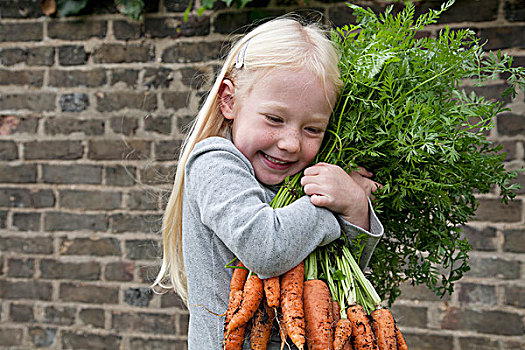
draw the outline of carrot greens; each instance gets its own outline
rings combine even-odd
[[[516,91],[525,87],[525,70],[511,66],[512,58],[499,52],[485,52],[483,45],[472,30],[444,28],[433,37],[421,31],[427,26],[435,24],[441,13],[453,6],[454,0],[442,4],[440,9],[431,11],[416,18],[414,5],[410,3],[396,15],[391,7],[377,16],[372,10],[348,4],[354,11],[358,24],[344,26],[333,30],[332,39],[341,53],[340,66],[344,86],[316,161],[336,164],[348,170],[362,166],[374,172],[374,179],[385,186],[375,194],[374,207],[385,228],[385,235],[378,244],[370,263],[369,277],[380,297],[392,303],[400,294],[400,284],[407,280],[415,284],[423,284],[439,295],[452,294],[454,284],[468,269],[469,245],[463,236],[461,227],[474,217],[478,202],[474,193],[489,193],[493,187],[504,203],[515,196],[510,180],[517,174],[504,168],[504,156],[500,146],[486,138],[497,114],[506,110],[501,102],[486,99],[464,89],[465,81],[474,86],[482,86],[497,78],[504,79],[507,88],[503,95],[515,95]],[[328,250],[318,255],[326,277],[349,284],[342,290],[346,291],[359,281],[347,281],[325,271],[338,271],[346,277],[346,265],[338,266],[336,258],[343,258],[348,250],[344,238],[333,243]],[[299,174],[287,181],[272,203],[275,208],[290,204],[301,192]],[[362,299],[357,288],[355,299]]]

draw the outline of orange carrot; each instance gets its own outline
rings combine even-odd
[[[408,347],[406,342],[401,332],[395,323],[394,325],[396,333],[397,347],[398,350],[408,350]]]
[[[339,304],[336,300],[332,300],[332,307],[333,321],[334,327],[335,329],[335,324],[338,322],[341,317],[341,312],[340,314],[341,309]]]
[[[247,280],[244,286],[243,293],[243,299],[240,306],[237,311],[232,317],[230,321],[226,326],[227,335],[235,329],[248,323],[261,303],[263,296],[263,284],[261,279],[253,273]]]
[[[246,327],[240,327],[229,334],[226,329],[234,314],[237,312],[241,305],[243,296],[243,290],[248,273],[248,269],[234,268],[230,286],[229,303],[225,319],[224,342],[224,350],[238,350],[242,349]],[[245,267],[240,260],[236,266]]]
[[[330,293],[327,284],[320,280],[309,280],[304,283],[303,301],[304,305],[304,313],[306,328],[306,334],[309,350],[333,350],[333,343],[331,338],[332,319],[332,305]]]
[[[251,331],[250,337],[251,349],[256,350],[267,350],[269,340],[271,335],[272,327],[275,315],[275,309],[271,308],[264,302],[262,302],[259,307],[254,316]]]
[[[379,350],[397,350],[397,343],[395,331],[395,326],[393,317],[389,310],[385,308],[377,309],[371,313],[373,330],[376,338]]]
[[[242,290],[231,290],[230,293],[229,300],[229,304],[228,308],[226,312],[225,322],[225,326],[230,322],[232,317],[237,311],[241,305],[242,299]]]
[[[233,269],[233,273],[230,285],[230,291],[237,290],[243,290],[244,285],[246,281],[249,271],[245,268],[244,264],[239,260],[237,264],[238,267],[244,267],[242,268],[235,268]]]
[[[289,271],[282,275],[281,282],[281,306],[283,314],[284,323],[289,337],[299,350],[304,349],[305,339],[305,331],[303,305],[304,262],[301,263]]]
[[[375,338],[368,316],[361,305],[352,305],[347,310],[347,315],[353,326],[352,331],[353,346],[355,350],[363,350],[367,349],[374,350],[378,350],[377,344]]]
[[[279,276],[276,276],[271,278],[265,279],[263,280],[264,284],[264,289],[267,302],[268,306],[272,308],[274,308],[279,307],[280,303],[280,295]]]
[[[336,325],[334,337],[334,350],[343,350],[345,345],[345,344],[349,343],[352,335],[353,326],[349,319],[345,318],[340,318]]]
[[[225,337],[224,342],[224,350],[242,350],[242,349],[244,342],[246,327],[248,325],[244,325],[237,328],[231,332]]]

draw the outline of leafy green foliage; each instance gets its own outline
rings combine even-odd
[[[144,7],[144,2],[141,0],[115,0],[115,3],[119,12],[130,17],[135,20],[139,19],[143,11]]]
[[[198,16],[201,16],[204,11],[213,9],[213,8],[217,2],[221,2],[225,3],[227,7],[231,7],[233,3],[238,8],[244,8],[246,4],[252,1],[252,0],[200,0],[200,7],[196,9]],[[193,1],[190,1],[184,13],[184,18],[186,22],[188,20],[189,14],[193,7],[194,3]]]
[[[501,199],[505,202],[514,196],[509,181],[517,174],[504,170],[502,149],[488,140],[485,135],[496,115],[504,110],[501,103],[487,100],[473,93],[467,95],[460,87],[463,79],[470,79],[480,86],[504,72],[508,74],[506,95],[525,87],[525,73],[523,69],[511,68],[511,58],[495,52],[486,53],[473,32],[467,29],[442,29],[436,38],[416,38],[416,34],[427,25],[435,23],[440,14],[452,6],[453,1],[448,1],[437,11],[431,11],[414,20],[414,6],[410,3],[397,15],[391,15],[392,6],[378,16],[370,10],[349,4],[357,17],[357,25],[348,25],[333,31],[333,38],[341,53],[340,66],[344,88],[331,122],[327,139],[317,159],[337,164],[348,169],[358,164],[374,172],[376,180],[385,186],[375,193],[375,207],[385,227],[385,236],[378,245],[371,262],[371,280],[381,297],[391,303],[400,295],[399,284],[406,280],[416,284],[425,284],[440,296],[452,292],[454,283],[469,269],[467,262],[470,247],[461,234],[461,226],[473,218],[478,203],[473,193],[488,193],[493,185],[499,186]]]
[[[77,14],[81,11],[87,6],[88,0],[57,0],[56,3],[58,11],[61,17],[62,16],[72,16]]]
[[[59,16],[64,17],[77,15],[83,10],[87,7],[89,0],[56,0],[56,8],[58,11]],[[144,8],[144,4],[143,0],[114,0],[114,3],[119,12],[125,15],[130,17],[135,20],[138,20],[142,14]]]

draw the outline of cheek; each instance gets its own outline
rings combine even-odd
[[[314,159],[318,152],[320,148],[321,142],[321,140],[311,140],[303,144],[303,152],[305,160],[309,163],[314,160]]]

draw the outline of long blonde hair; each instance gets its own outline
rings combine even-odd
[[[339,77],[338,61],[339,57],[337,51],[323,29],[314,24],[303,25],[296,19],[288,16],[270,21],[260,25],[244,36],[233,46],[202,107],[198,114],[182,147],[172,191],[164,213],[162,229],[163,243],[163,259],[161,268],[153,284],[165,288],[173,288],[187,305],[187,281],[182,252],[182,208],[185,165],[196,144],[204,139],[214,136],[226,136],[229,125],[220,112],[219,99],[219,90],[224,79],[229,77],[233,81],[242,78],[244,87],[242,88],[245,94],[248,86],[254,84],[256,74],[249,73],[263,72],[273,68],[308,69],[317,76],[330,100],[329,95],[337,94],[341,85]],[[240,56],[244,56],[244,66],[240,68],[234,66]],[[162,283],[169,277],[172,286],[167,286]],[[236,84],[237,92],[240,84]]]

